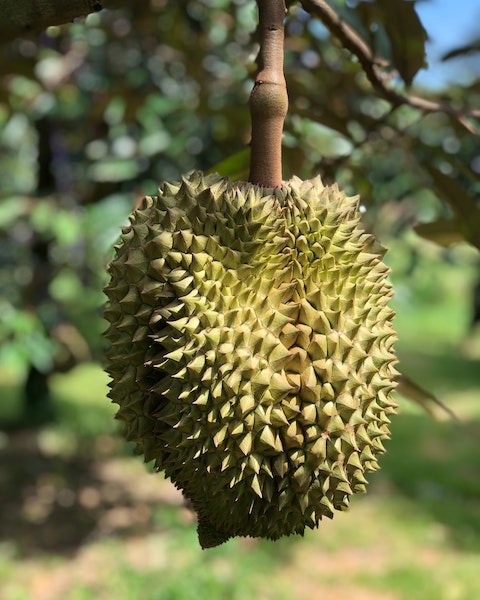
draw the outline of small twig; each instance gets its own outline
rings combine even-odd
[[[286,9],[284,0],[257,0],[259,15],[260,51],[257,59],[259,70],[249,101],[252,127],[250,174],[249,182],[267,187],[275,187],[283,185],[282,174],[281,147],[283,127],[288,108],[288,98],[283,70],[284,40],[284,21]]]
[[[392,89],[389,85],[385,74],[381,72],[382,61],[375,57],[370,48],[351,26],[344,22],[325,0],[299,0],[305,11],[318,17],[332,34],[340,40],[343,46],[355,55],[372,86],[382,97],[390,102],[396,107],[407,104],[425,113],[432,112],[444,112],[455,118],[469,133],[477,134],[476,130],[468,120],[468,117],[480,118],[480,110],[472,110],[458,111],[448,104],[434,101],[414,95],[402,94]]]

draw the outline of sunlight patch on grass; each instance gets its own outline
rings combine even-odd
[[[326,593],[323,597],[347,598],[343,591],[349,590],[349,597],[355,599],[395,598],[399,600],[409,600],[413,598],[420,600],[468,600],[479,597],[478,565],[475,561],[475,553],[451,547],[447,531],[431,516],[417,509],[415,501],[384,495],[368,494],[354,502],[350,511],[320,525],[319,530],[307,535],[302,543],[296,546],[292,561],[280,576],[285,585],[290,591],[290,598],[303,597],[306,590],[304,582],[308,582],[309,597],[321,598],[320,590]],[[452,595],[444,594],[445,590],[452,590]]]

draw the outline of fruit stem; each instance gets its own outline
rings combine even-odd
[[[283,126],[288,107],[288,98],[283,69],[284,47],[284,19],[286,11],[284,0],[257,0],[259,19],[260,50],[257,60],[259,69],[249,102],[252,127],[250,171],[249,179],[251,183],[269,187],[281,186],[283,182],[282,173],[281,147]]]

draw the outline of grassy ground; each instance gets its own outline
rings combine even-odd
[[[194,520],[174,486],[132,456],[132,448],[119,437],[113,408],[105,398],[107,379],[97,365],[84,365],[68,375],[55,377],[52,381],[58,415],[56,422],[39,430],[8,431],[0,432],[0,599],[9,600],[241,600],[254,597],[260,600],[470,600],[480,597],[479,559],[480,555],[480,368],[472,348],[479,350],[479,340],[470,343],[468,354],[463,353],[469,274],[466,270],[450,291],[439,293],[450,267],[444,267],[431,298],[424,289],[398,281],[397,325],[401,338],[399,349],[402,371],[436,393],[455,411],[459,419],[435,421],[401,397],[399,413],[392,422],[392,438],[381,461],[382,470],[371,476],[368,494],[354,499],[350,511],[322,524],[318,530],[278,541],[234,540],[213,550],[201,551],[197,543]],[[0,372],[1,417],[12,420],[18,407],[18,389],[8,373]]]

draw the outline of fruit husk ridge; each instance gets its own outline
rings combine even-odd
[[[111,264],[105,315],[110,324],[106,336],[110,344],[107,354],[111,399],[119,405],[117,417],[125,423],[126,438],[136,443],[136,451],[165,473],[186,495],[198,515],[198,530],[201,547],[215,546],[236,535],[272,538],[304,532],[305,527],[316,527],[322,518],[347,508],[351,494],[365,491],[365,474],[378,468],[377,455],[384,451],[382,440],[388,437],[389,416],[394,412],[395,365],[393,311],[388,305],[392,292],[387,268],[381,261],[383,250],[360,224],[357,198],[348,198],[335,186],[324,186],[319,177],[305,182],[295,177],[280,188],[269,189],[197,172],[177,183],[162,183],[157,196],[147,197],[124,229]]]

